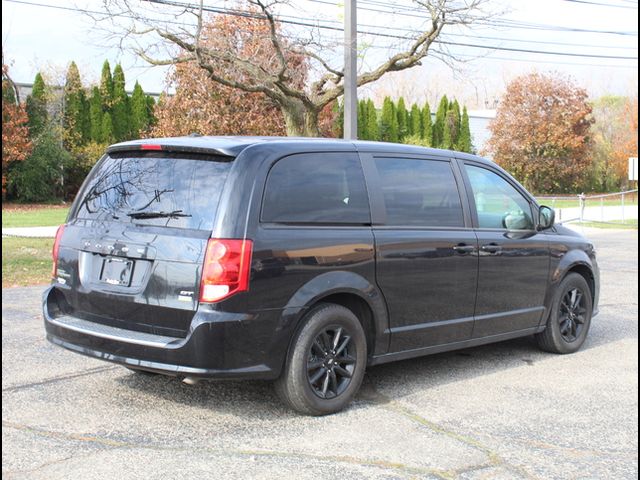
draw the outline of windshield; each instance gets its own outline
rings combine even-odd
[[[125,155],[105,157],[93,168],[75,204],[72,217],[80,219],[88,219],[205,230],[211,230],[220,195],[232,163],[225,157],[179,154],[167,158],[166,153],[150,152],[135,154],[129,152]]]

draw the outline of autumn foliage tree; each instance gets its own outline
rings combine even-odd
[[[250,92],[224,85],[211,79],[210,73],[193,62],[177,63],[169,74],[168,83],[175,91],[175,95],[163,97],[156,108],[157,123],[150,133],[155,136],[172,136],[196,133],[211,135],[282,135],[286,133],[284,117],[280,108],[268,97],[259,92]],[[226,49],[239,57],[250,57],[261,54],[266,48],[263,44],[269,28],[266,23],[256,19],[237,17],[217,16],[209,26],[204,28],[202,39],[211,49]],[[298,68],[295,72],[300,84],[304,82],[306,69],[301,59],[291,58],[290,62],[298,62]]]
[[[590,166],[590,127],[593,122],[587,92],[573,83],[570,79],[556,74],[547,75],[533,73],[516,78],[509,84],[498,107],[496,117],[489,127],[492,135],[486,147],[498,164],[509,171],[529,189],[538,193],[575,192],[582,187]]]
[[[637,156],[637,99],[620,96],[605,95],[596,99],[592,105],[595,122],[592,128],[593,145],[591,154],[593,161],[591,184],[592,189],[598,191],[609,191],[618,190],[625,187],[627,183],[627,173],[628,157]]]
[[[226,85],[212,79],[212,72],[193,62],[178,62],[169,76],[169,85],[175,89],[175,95],[163,97],[156,109],[157,124],[152,130],[152,135],[182,135],[192,133],[215,135],[285,135],[287,120],[273,99],[259,91],[252,92]],[[203,47],[215,51],[226,51],[227,55],[239,58],[251,58],[264,70],[273,69],[277,59],[272,55],[273,47],[269,39],[270,32],[268,23],[256,18],[217,16],[204,25],[200,37]],[[301,86],[305,82],[307,70],[304,60],[298,55],[287,53],[287,62],[296,67],[291,69],[292,80]],[[215,68],[224,69],[224,75],[234,76],[237,81],[248,81],[247,74],[230,63],[220,62]]]
[[[169,83],[176,90],[173,96],[163,95],[155,110],[157,122],[150,132],[150,136],[179,136],[197,133],[204,135],[285,135],[284,119],[280,111],[268,98],[256,93],[248,93],[221,85],[210,80],[205,72],[192,63],[178,64],[169,76]]]
[[[18,103],[15,86],[9,75],[8,66],[3,63],[2,68],[2,192],[4,198],[7,171],[12,163],[22,161],[30,154],[31,148],[31,143],[29,138],[28,123],[28,117],[24,107]]]
[[[627,133],[626,140],[623,144],[622,148],[616,150],[616,155],[618,172],[622,171],[627,174],[627,162],[629,157],[638,157],[638,98],[637,94],[635,96],[628,99],[625,108],[626,127]]]

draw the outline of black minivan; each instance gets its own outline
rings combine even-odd
[[[536,201],[516,180],[492,162],[468,154],[389,143],[313,139],[192,136],[127,142],[111,146],[89,174],[55,240],[52,285],[44,292],[43,307],[47,338],[55,344],[85,355],[121,364],[133,371],[171,375],[192,383],[204,378],[273,379],[280,396],[291,408],[306,414],[323,415],[344,409],[357,392],[367,366],[534,334],[542,349],[557,353],[573,353],[582,346],[598,303],[599,274],[593,245],[575,232],[554,223],[554,212]]]

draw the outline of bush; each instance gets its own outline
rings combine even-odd
[[[426,147],[430,147],[430,143],[428,139],[424,139],[419,135],[410,135],[412,136],[408,136],[403,139],[402,143],[412,145]]]
[[[106,151],[107,144],[90,141],[87,145],[76,147],[73,152],[69,155],[67,161],[64,166],[64,197],[67,199],[72,199],[79,189],[91,169]]]
[[[63,172],[63,167],[69,160],[70,154],[62,147],[60,135],[52,129],[43,132],[33,144],[33,151],[24,161],[15,163],[10,170],[7,189],[11,197],[17,200],[27,202],[45,202],[54,199],[60,191],[60,185]]]

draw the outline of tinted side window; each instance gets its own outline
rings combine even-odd
[[[353,153],[315,153],[293,155],[279,160],[271,169],[267,181],[263,204],[262,222],[289,223],[370,224],[370,214],[363,173],[357,155]]]
[[[387,225],[446,227],[463,227],[464,223],[462,206],[454,175],[449,162],[441,161],[389,158],[377,158],[375,162],[380,176],[387,214]]]
[[[534,228],[531,212],[531,207],[528,201],[512,185],[499,175],[487,169],[469,165],[465,165],[466,170],[472,187],[480,228],[490,228],[520,230],[530,230]]]

